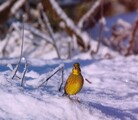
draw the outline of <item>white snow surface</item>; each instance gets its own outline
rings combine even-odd
[[[24,86],[22,87],[20,86],[21,80],[15,77],[12,81],[11,77],[12,73],[9,67],[6,66],[6,64],[0,65],[0,120],[138,120],[138,60],[138,56],[122,57],[119,56],[113,59],[83,59],[61,60],[49,60],[29,59],[30,63],[24,82]],[[87,79],[93,83],[91,85],[85,80],[84,85],[81,91],[70,99],[66,96],[62,96],[63,92],[63,86],[61,92],[58,91],[59,84],[61,81],[61,73],[60,71],[51,78],[48,83],[38,88],[39,85],[56,69],[64,64],[64,85],[67,78],[71,71],[74,62],[79,62],[81,66],[82,74]],[[0,60],[0,64],[1,63],[6,63],[10,64],[10,60],[7,59],[3,62],[5,60]],[[23,66],[22,64],[18,75],[20,76],[23,70]],[[14,68],[13,62],[14,64],[14,59],[12,59],[12,64]],[[15,59],[15,63],[17,63],[17,59]]]

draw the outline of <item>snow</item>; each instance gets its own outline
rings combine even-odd
[[[83,59],[61,60],[45,60],[45,65],[43,60],[36,60],[38,64],[34,64],[34,59],[30,59],[30,63],[28,71],[25,80],[24,87],[19,86],[21,81],[17,78],[13,80],[10,78],[11,72],[8,67],[4,66],[5,65],[0,66],[0,113],[0,119],[25,120],[40,120],[44,119],[49,120],[137,120],[138,116],[138,78],[137,80],[138,74],[138,57],[134,56],[131,56],[127,58],[120,56],[111,60],[101,59],[97,59],[93,60],[89,59]],[[59,83],[61,79],[61,73],[60,71],[56,74],[48,81],[47,85],[44,85],[39,88],[37,88],[39,82],[40,82],[50,74],[63,66],[64,62],[64,85],[66,79],[70,73],[72,66],[74,62],[80,62],[83,76],[93,83],[91,84],[85,82],[82,90],[76,96],[71,97],[75,100],[71,100],[64,96],[62,96],[63,92],[63,87],[61,92],[58,91]],[[39,65],[42,61],[44,65]],[[8,62],[9,64],[8,60],[4,60]],[[80,101],[78,103],[77,99]]]
[[[11,4],[11,1],[7,1],[1,5],[0,6],[0,13],[2,11]]]
[[[24,45],[23,58],[26,58],[28,65],[29,63],[28,69],[25,75],[23,88],[21,86],[21,82],[22,74],[24,70],[24,60],[20,61],[22,62],[17,73],[18,77],[12,78],[13,71],[15,67],[19,60],[20,50],[20,43],[21,41],[19,32],[16,28],[11,34],[6,49],[7,53],[4,58],[2,53],[0,53],[0,116],[0,120],[138,120],[138,63],[138,56],[122,57],[116,52],[102,45],[101,44],[99,52],[95,55],[93,59],[90,53],[79,53],[77,50],[77,45],[74,37],[74,50],[72,55],[72,59],[57,59],[57,55],[52,45],[50,44],[46,44],[45,39],[49,43],[51,43],[51,38],[46,36],[48,35],[42,34],[44,41],[37,37],[42,36],[38,31],[34,29],[30,30],[25,27],[28,30],[25,30],[24,39]],[[80,64],[83,77],[87,79],[93,83],[91,84],[85,81],[82,90],[76,95],[71,97],[71,99],[63,95],[64,86],[67,78],[71,72],[72,67],[75,62],[79,62]],[[65,40],[70,42],[65,35],[55,35],[58,41],[57,42],[58,48],[62,49],[64,52],[68,51],[67,47],[63,47],[60,40]],[[60,92],[58,90],[62,80],[62,71],[58,69],[64,68],[64,80],[62,88]],[[5,40],[0,40],[0,50],[2,50]],[[89,38],[86,33],[81,34],[81,30],[77,32],[85,38]],[[129,27],[129,24],[127,24],[123,21],[119,19],[118,23],[125,23],[122,25]],[[112,59],[107,59],[104,57],[106,54],[110,54]],[[109,24],[104,18],[100,21]],[[33,31],[39,36],[33,36],[32,32]],[[46,83],[45,81],[52,75],[53,75]],[[92,46],[96,46],[96,42],[93,43]],[[59,52],[63,55],[61,51]],[[17,24],[14,26],[17,27]],[[71,24],[73,27],[75,26]]]
[[[20,0],[20,2],[18,2],[13,6],[11,10],[11,14],[14,15],[16,11],[18,11],[19,8],[24,4],[25,0]]]
[[[6,47],[9,55],[5,58],[0,58],[0,120],[4,119],[9,120],[75,120],[137,120],[138,118],[138,76],[138,56],[121,57],[120,55],[110,49],[106,47],[101,45],[99,52],[96,55],[92,60],[90,53],[79,53],[71,55],[74,58],[68,60],[62,59],[57,59],[55,50],[48,45],[45,48],[44,41],[40,41],[38,47],[35,51],[31,40],[34,37],[25,37],[33,35],[29,32],[25,31],[24,47],[23,58],[26,58],[27,62],[29,65],[24,80],[24,84],[21,88],[21,81],[18,77],[22,78],[24,67],[25,60],[23,60],[16,77],[12,80],[13,71],[15,67],[19,60],[20,48],[20,39],[19,31],[13,31],[12,34],[13,37],[10,36],[9,43]],[[72,100],[65,96],[62,96],[64,87],[66,80],[70,73],[73,65],[75,62],[79,62],[81,66],[82,74],[85,78],[92,82],[92,85],[85,81],[82,90],[76,96],[71,96]],[[64,80],[62,88],[60,92],[58,90],[62,80],[62,70],[58,70],[64,67]],[[113,59],[105,59],[103,56],[109,53],[111,54]],[[50,77],[53,73],[57,73],[46,82],[45,83],[46,79]],[[26,55],[28,51],[31,51],[30,54]],[[60,39],[67,39],[64,36]],[[0,48],[1,50],[3,46],[1,44]],[[62,48],[65,52],[66,48]],[[61,38],[58,35],[54,37],[57,37]]]
[[[104,27],[106,25],[106,21],[105,17],[102,17],[99,21],[99,23],[103,25]],[[123,22],[122,20],[121,22]]]
[[[65,23],[59,23],[61,27],[65,27],[65,25],[63,24],[65,24],[70,27],[71,30],[75,32],[75,34],[81,36],[79,37],[83,38],[83,41],[86,48],[87,48],[88,45],[90,41],[90,37],[88,33],[84,31],[83,31],[79,28],[80,27],[74,24],[74,23],[64,12],[55,1],[56,0],[52,0],[49,2],[51,2],[53,9],[55,9],[57,13],[60,17]]]
[[[84,120],[137,120],[138,116],[138,75],[138,56],[121,57],[120,55],[115,52],[104,46],[101,46],[99,51],[93,60],[89,53],[78,53],[71,59],[66,60],[62,59],[55,59],[56,55],[54,49],[49,50],[50,51],[45,53],[42,45],[44,41],[40,41],[40,47],[27,56],[25,51],[23,53],[29,64],[27,72],[24,79],[24,84],[21,88],[21,80],[18,78],[11,79],[15,66],[19,61],[18,57],[20,53],[20,46],[18,45],[19,41],[15,42],[19,37],[18,32],[14,31],[13,33],[14,37],[10,38],[7,48],[13,47],[12,51],[9,50],[9,58],[1,58],[0,61],[0,119],[23,120]],[[72,96],[72,100],[62,95],[64,86],[67,78],[71,71],[74,62],[79,62],[81,66],[82,74],[85,78],[92,82],[92,85],[85,81],[83,88],[79,94]],[[24,43],[24,50],[28,50],[30,50],[26,48],[32,47],[30,39],[25,37]],[[24,61],[23,59],[17,74],[21,79],[24,68]],[[62,80],[62,74],[61,70],[57,70],[64,67],[64,80],[62,88],[60,92],[58,90]],[[109,54],[113,55],[113,59],[106,59],[102,56]],[[56,72],[59,71],[46,82],[44,81]],[[25,31],[25,36],[29,35],[30,37],[31,33]],[[47,50],[51,47],[47,46]]]

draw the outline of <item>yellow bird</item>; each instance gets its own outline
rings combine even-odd
[[[66,96],[67,95],[75,95],[76,94],[82,89],[84,81],[83,76],[82,76],[80,67],[79,63],[75,63],[73,67],[72,72],[68,78],[67,80],[64,88]]]

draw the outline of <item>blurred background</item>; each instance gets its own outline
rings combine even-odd
[[[50,0],[0,0],[0,45],[1,43],[0,52],[0,58],[16,57],[20,57],[20,52],[21,40],[24,39],[24,47],[23,51],[25,56],[30,57],[38,57],[44,59],[50,59],[57,58],[69,59],[75,56],[80,53],[87,53],[91,56],[98,54],[100,48],[105,47],[109,49],[103,56],[107,56],[111,59],[113,55],[109,51],[113,51],[123,56],[134,55],[138,54],[138,34],[137,30],[138,26],[138,12],[137,14],[138,6],[138,0]],[[97,46],[96,50],[92,49]],[[23,28],[24,34],[22,31]]]

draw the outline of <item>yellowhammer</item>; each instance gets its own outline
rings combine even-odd
[[[84,81],[83,76],[82,76],[80,67],[79,63],[75,63],[73,67],[72,72],[68,78],[67,80],[64,88],[66,96],[67,95],[74,95],[78,93],[82,88]]]

